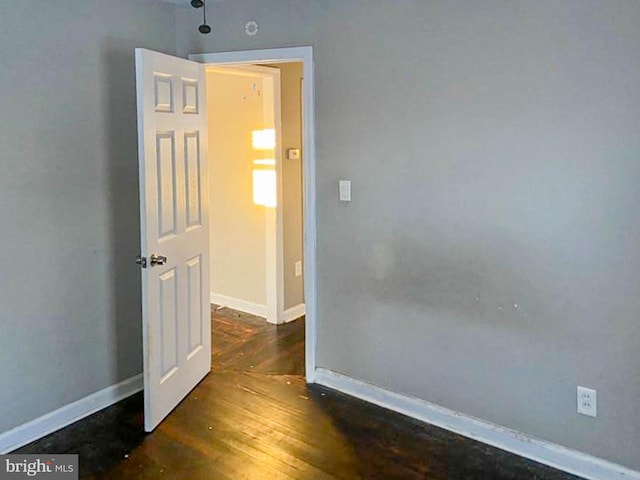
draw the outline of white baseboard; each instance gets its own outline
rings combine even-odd
[[[266,318],[267,312],[266,306],[231,297],[219,294],[211,293],[210,298],[211,303],[212,303],[257,316]]]
[[[28,422],[18,426],[0,435],[0,454],[5,454],[45,436],[71,424],[96,412],[112,405],[142,390],[143,386],[143,377],[141,373],[128,379],[99,391]]]
[[[305,313],[306,309],[305,303],[301,303],[284,311],[283,323],[287,323],[295,320],[306,314]]]
[[[574,450],[529,436],[523,433],[493,424],[416,398],[405,396],[365,382],[325,369],[317,368],[314,382],[411,417],[541,463],[591,480],[617,479],[640,480],[640,473],[617,464]]]

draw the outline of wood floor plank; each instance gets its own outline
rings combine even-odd
[[[336,465],[340,463],[349,463],[350,457],[344,455],[345,448],[337,449],[338,444],[343,441],[342,437],[333,434],[323,443],[319,440],[327,437],[323,435],[306,434],[300,427],[299,423],[295,422],[294,426],[290,426],[291,418],[269,409],[269,402],[252,402],[248,405],[243,405],[236,399],[221,399],[212,406],[217,412],[214,429],[223,435],[229,432],[239,431],[249,437],[258,445],[272,447],[277,455],[289,458],[297,458],[311,467],[326,471],[323,466],[329,463]],[[332,452],[328,457],[325,452]],[[310,423],[309,430],[314,427]]]
[[[418,479],[443,480],[471,479],[502,480],[574,480],[578,478],[317,385],[307,385],[304,379],[304,317],[288,324],[278,326],[267,324],[265,319],[215,306],[212,310],[212,371],[152,434],[143,433],[143,403],[141,393],[20,449],[19,453],[78,453],[80,457],[80,477],[89,480],[159,480],[238,480]]]

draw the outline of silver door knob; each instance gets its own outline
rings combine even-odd
[[[160,255],[158,255],[154,253],[150,257],[150,262],[151,266],[161,265],[165,265],[167,261],[167,257]]]

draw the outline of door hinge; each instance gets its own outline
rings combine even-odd
[[[140,255],[139,254],[136,258],[136,263],[142,267],[140,268],[147,268],[147,258]]]

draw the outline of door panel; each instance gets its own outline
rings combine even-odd
[[[175,235],[177,227],[176,196],[176,169],[175,146],[174,136],[175,132],[162,132],[156,133],[157,182],[158,184],[156,195],[157,195],[156,203],[158,207],[158,224],[159,228],[158,235],[160,240],[168,236]]]
[[[187,278],[188,318],[189,346],[188,355],[193,356],[203,345],[203,335],[202,326],[203,322],[201,305],[202,301],[202,285],[203,277],[201,256],[199,255],[187,262]]]
[[[191,228],[201,226],[201,195],[200,174],[201,168],[199,132],[195,131],[193,132],[185,132],[184,138],[185,150],[185,168],[187,204],[187,229]]]
[[[141,219],[141,253],[147,260],[146,268],[142,268],[145,417],[145,430],[152,431],[211,369],[211,338],[210,327],[208,193],[206,145],[206,114],[201,107],[204,97],[204,67],[197,63],[142,49],[136,49],[136,80],[137,84]],[[151,262],[153,254],[159,255],[160,263]]]
[[[199,114],[199,99],[198,80],[196,79],[182,78],[183,92],[183,113]]]
[[[175,370],[178,366],[178,329],[177,320],[178,316],[177,295],[178,297],[175,267],[158,276],[159,290],[159,303],[160,307],[159,316],[160,338],[161,343],[160,358],[161,369],[160,370],[161,378],[160,383],[163,383]]]

